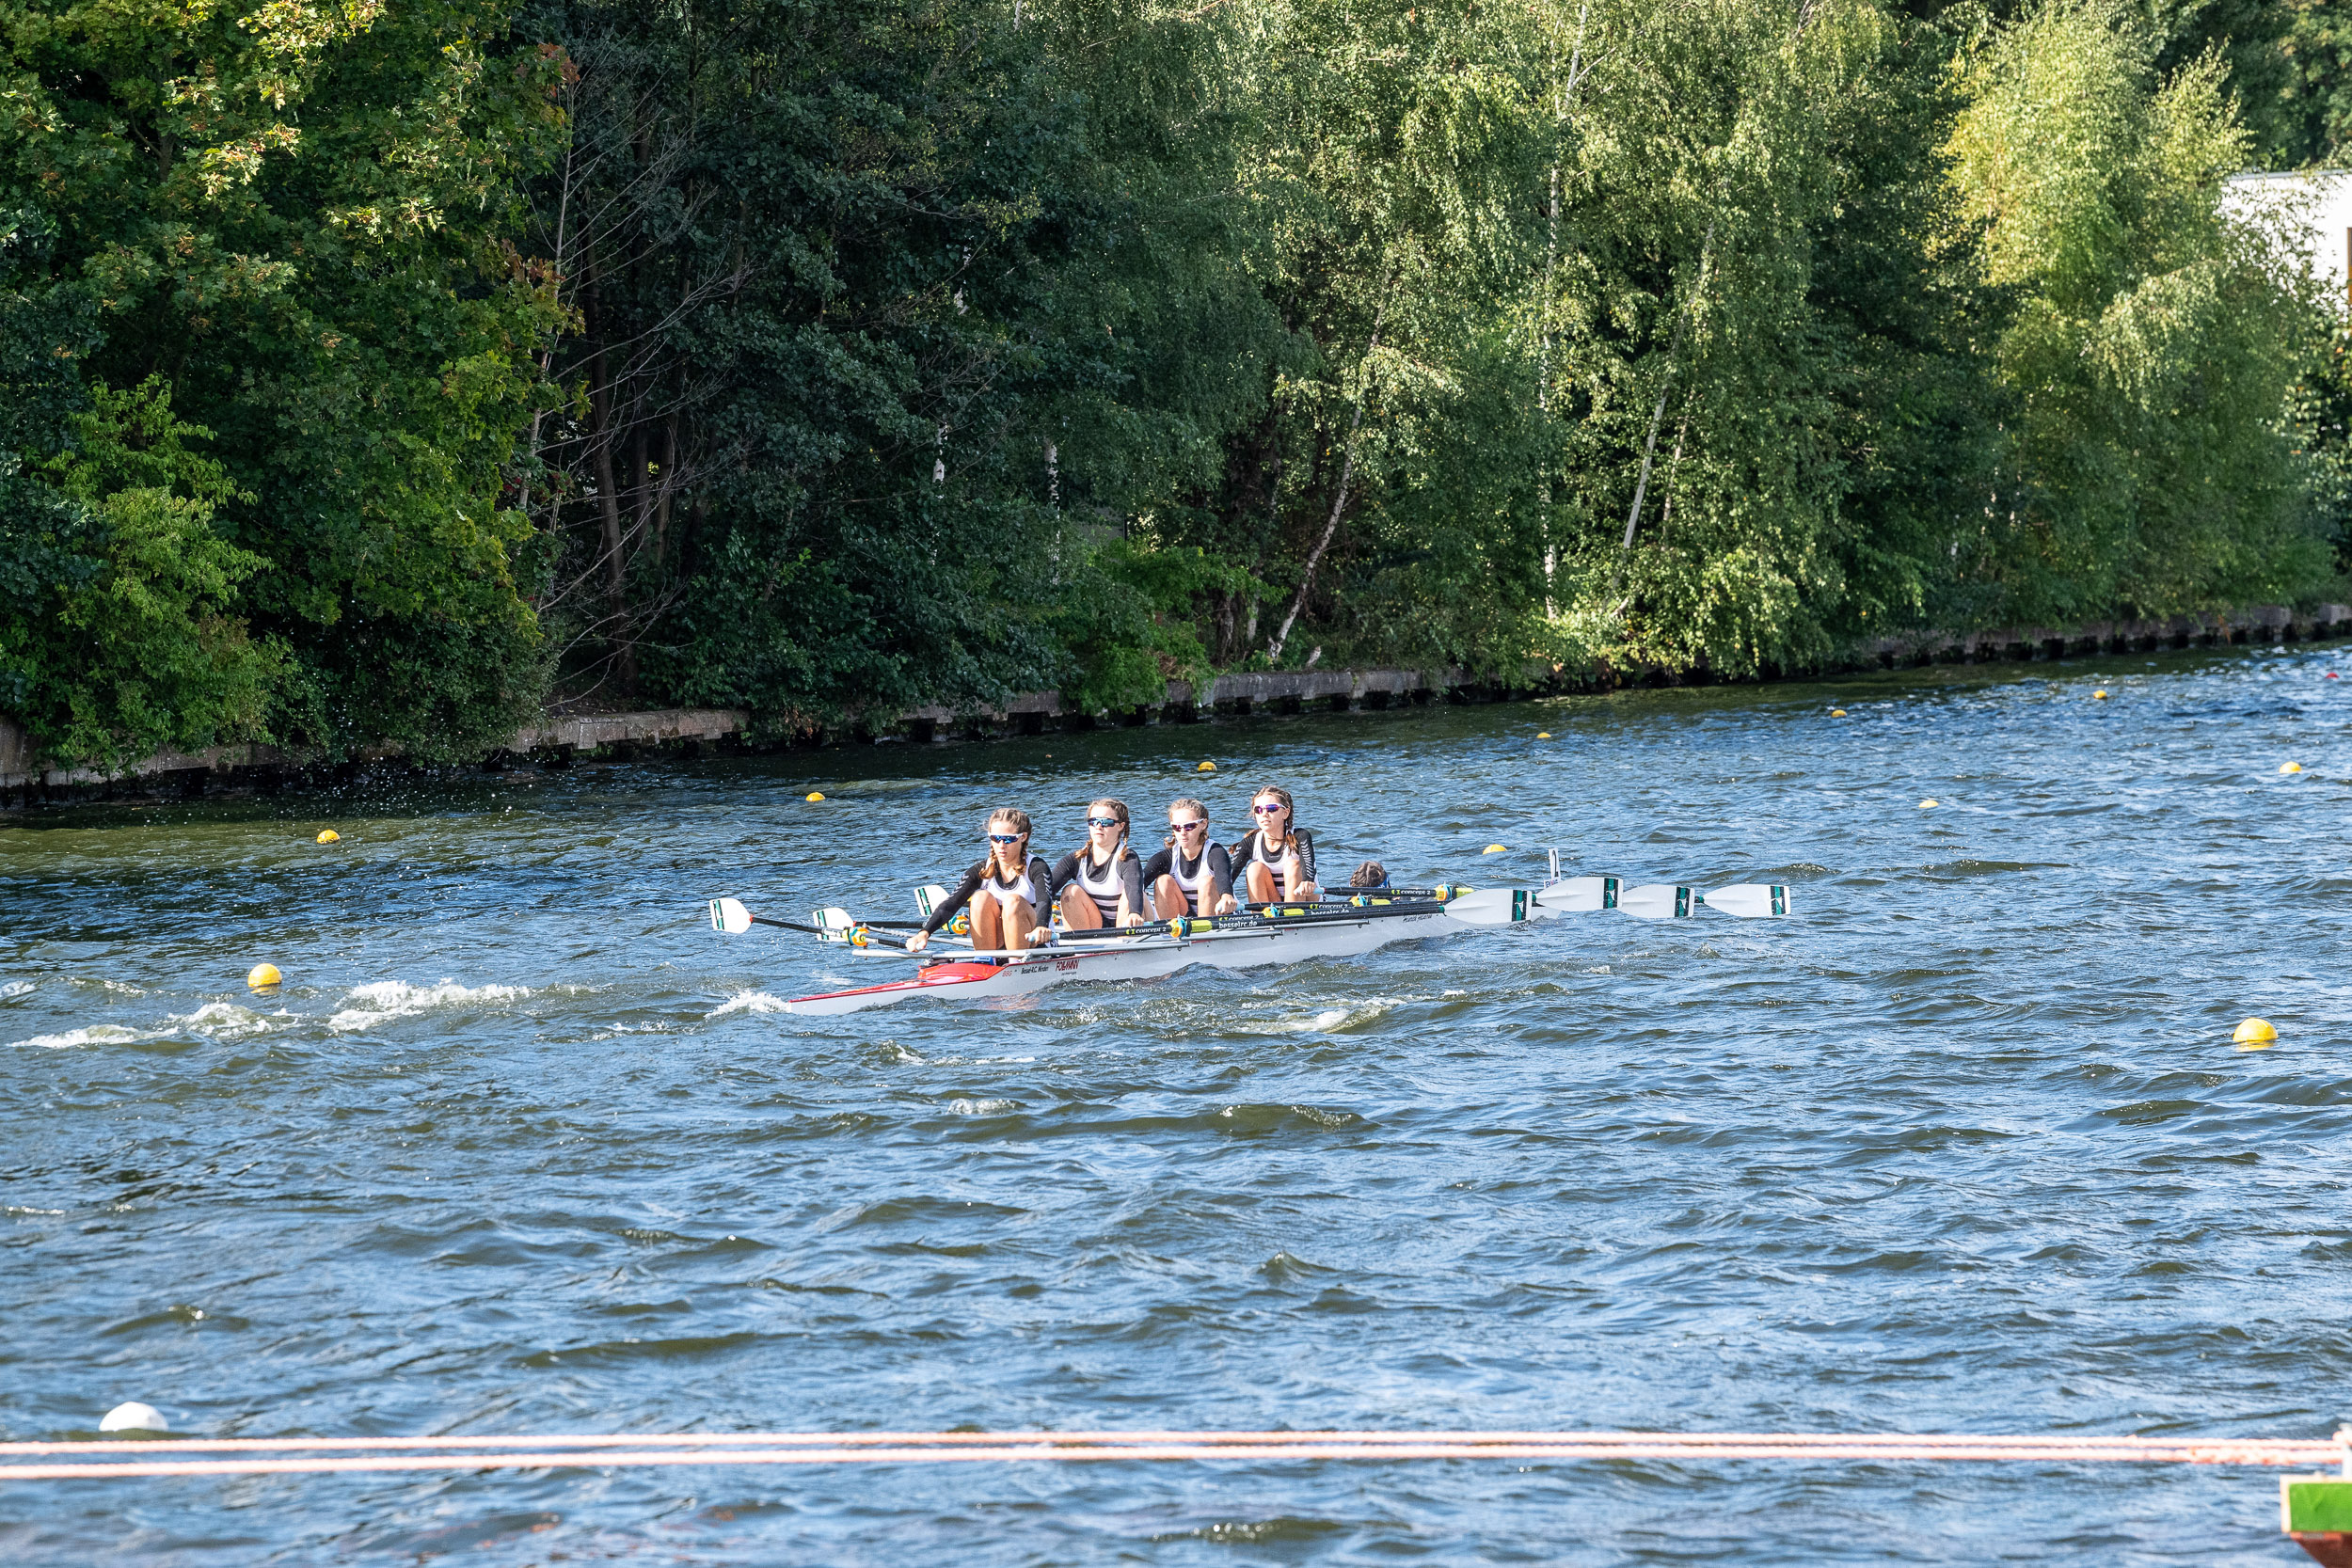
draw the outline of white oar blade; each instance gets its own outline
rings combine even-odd
[[[930,884],[915,889],[915,899],[919,913],[928,921],[935,910],[945,905],[949,897],[948,889],[936,884]],[[960,937],[968,937],[971,933],[969,907],[959,910],[944,927],[945,933]]]
[[[1687,917],[1693,909],[1693,890],[1688,887],[1666,884],[1651,884],[1621,891],[1617,906],[1621,911],[1637,919],[1653,920]]]
[[[847,910],[837,907],[830,907],[813,911],[810,924],[818,927],[822,941],[837,942],[849,942],[856,922]]]
[[[1539,908],[1530,891],[1525,889],[1494,888],[1461,895],[1444,902],[1445,912],[1452,918],[1470,925],[1501,925],[1550,914],[1550,911]]]
[[[1705,907],[1741,918],[1785,918],[1789,912],[1789,889],[1782,884],[1741,884],[1708,892],[1704,895]]]
[[[1537,900],[1545,909],[1569,912],[1588,912],[1615,907],[1619,890],[1619,879],[1605,877],[1588,877],[1558,880],[1539,891]]]
[[[739,900],[732,898],[711,900],[709,907],[712,927],[729,934],[743,934],[751,928],[752,917],[745,906]]]

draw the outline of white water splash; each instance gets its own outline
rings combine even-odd
[[[1369,998],[1354,1006],[1323,1009],[1309,1017],[1273,1020],[1240,1032],[1262,1034],[1327,1033],[1370,1022],[1401,1004],[1402,998]]]
[[[28,981],[13,981],[0,985],[0,1001],[11,1000],[30,993],[35,988],[35,983]]]
[[[1005,1114],[1021,1108],[1018,1101],[1001,1099],[984,1099],[978,1100],[960,1098],[951,1102],[948,1108],[951,1114],[961,1116],[993,1116]]]
[[[530,996],[530,988],[492,985],[468,989],[445,978],[437,986],[421,987],[396,980],[375,982],[356,987],[347,995],[346,1002],[361,1004],[340,1010],[326,1022],[331,1033],[368,1029],[389,1021],[453,1005],[503,1003]]]
[[[138,1031],[116,1025],[95,1025],[57,1035],[37,1037],[13,1042],[13,1046],[51,1049],[59,1049],[96,1044],[115,1044],[135,1042],[142,1037]]]
[[[740,991],[712,1011],[705,1015],[707,1020],[715,1019],[738,1012],[761,1013],[776,1013],[785,1010],[786,1002],[763,990]]]
[[[210,1003],[188,1015],[173,1015],[167,1021],[187,1032],[214,1038],[230,1038],[268,1030],[273,1026],[269,1019],[247,1008],[230,1002]],[[281,1012],[280,1019],[292,1016]]]

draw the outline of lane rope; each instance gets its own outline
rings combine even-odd
[[[1562,1460],[1799,1460],[2189,1464],[2248,1465],[2338,1465],[2352,1478],[2352,1427],[2328,1439],[2195,1439],[2125,1436],[1593,1432],[1002,1432],[589,1434],[427,1437],[168,1438],[0,1443],[0,1456],[40,1456],[50,1462],[0,1464],[0,1481],[179,1476],[342,1473],[512,1468],[1036,1462],[1257,1461],[1455,1459]],[[239,1455],[225,1459],[130,1459],[162,1453]],[[296,1450],[346,1454],[350,1457],[260,1457]]]

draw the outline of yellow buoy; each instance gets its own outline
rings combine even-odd
[[[2302,771],[2301,766],[2297,763],[2290,761],[2280,765],[2278,770],[2281,775],[2293,774]]]
[[[804,800],[811,802],[822,802],[826,798],[821,792],[812,791],[805,796]]]
[[[2267,1021],[2258,1017],[2249,1017],[2239,1022],[2233,1034],[2233,1041],[2240,1046],[2257,1049],[2277,1041],[2278,1036],[2275,1027]]]
[[[2108,694],[2105,689],[2094,689],[2092,696],[2093,700],[2104,700],[2107,698]]]
[[[1847,711],[1841,708],[1834,708],[1831,712],[1831,717],[1847,717]]]
[[[1538,732],[1535,737],[1540,740],[1547,740],[1553,737],[1549,732]]]
[[[331,828],[321,832],[317,834],[316,841],[321,844],[330,844],[340,842],[340,834]]]
[[[1212,772],[1216,770],[1216,765],[1212,761],[1203,761],[1197,766],[1196,772]]]
[[[248,986],[256,990],[278,986],[282,982],[282,975],[278,967],[263,961],[252,967],[246,978]]]
[[[1481,853],[1489,855],[1507,852],[1505,846],[1499,844],[1490,844]]]
[[[1932,798],[1923,799],[1919,803],[1921,809],[1936,808],[1940,802]]]

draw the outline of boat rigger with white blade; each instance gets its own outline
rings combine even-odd
[[[844,1014],[916,998],[974,999],[1025,995],[1070,981],[1120,981],[1161,977],[1196,965],[1240,969],[1367,954],[1390,944],[1552,917],[1572,911],[1615,910],[1643,919],[1687,917],[1707,907],[1743,917],[1783,917],[1789,911],[1787,887],[1752,883],[1708,893],[1668,884],[1625,889],[1614,877],[1555,880],[1542,889],[1438,888],[1409,895],[1373,894],[1256,907],[1230,916],[1173,920],[1101,935],[1062,933],[1054,944],[1029,953],[945,958],[929,962],[909,979],[790,999],[783,1010],[804,1017]],[[713,928],[739,935],[757,924],[795,929],[857,947],[900,947],[904,940],[833,909],[819,911],[813,926],[754,915],[737,899],[722,897],[709,905]]]

